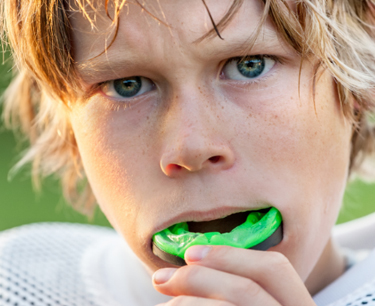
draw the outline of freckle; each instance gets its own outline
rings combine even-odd
[[[147,116],[147,120],[149,120],[149,116]]]

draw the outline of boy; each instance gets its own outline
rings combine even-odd
[[[347,267],[346,259],[331,239],[330,233],[337,217],[349,172],[358,166],[363,156],[372,152],[372,136],[366,115],[372,107],[375,77],[373,1],[336,1],[197,1],[72,1],[5,1],[3,5],[4,28],[13,49],[19,73],[6,94],[5,117],[29,135],[32,145],[18,166],[32,160],[34,175],[56,173],[61,176],[65,195],[77,204],[78,209],[90,213],[96,200],[110,222],[143,264],[134,268],[131,254],[111,260],[107,243],[107,255],[96,256],[103,268],[96,267],[83,255],[81,263],[87,268],[72,273],[82,281],[75,288],[90,288],[96,297],[90,303],[108,305],[157,304],[161,299],[169,305],[317,305],[311,297],[343,274]],[[283,220],[283,240],[266,252],[221,246],[193,246],[185,254],[186,266],[178,269],[152,253],[153,235],[182,221],[201,227],[208,221],[218,220],[218,232],[232,214],[272,208],[280,210]],[[49,227],[58,248],[85,240]],[[107,292],[99,294],[100,286],[91,283],[99,269],[107,270]],[[146,281],[138,281],[144,269],[153,274],[153,285],[160,293],[174,297],[168,300],[154,294]],[[51,292],[59,292],[58,281],[51,281]],[[133,276],[138,289],[131,289]],[[115,269],[125,266],[122,274]],[[136,297],[143,292],[147,299]],[[45,253],[45,262],[51,258]]]

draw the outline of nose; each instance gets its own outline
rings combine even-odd
[[[184,140],[184,144],[176,144],[175,148],[166,151],[162,156],[160,164],[163,173],[169,177],[174,177],[191,172],[197,172],[204,169],[208,171],[215,171],[226,170],[233,166],[234,158],[233,154],[229,147],[212,143],[195,143]]]
[[[199,109],[192,107],[187,107],[188,109],[181,108],[177,111],[173,112],[172,119],[168,121],[166,132],[164,146],[160,161],[160,165],[161,169],[166,176],[173,178],[195,172],[203,171],[218,172],[229,169],[233,166],[235,160],[235,156],[230,144],[229,137],[230,132],[223,122],[219,122],[218,116],[204,112],[199,112]]]

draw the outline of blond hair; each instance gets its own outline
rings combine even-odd
[[[21,132],[28,139],[30,146],[16,166],[15,170],[28,163],[32,163],[32,175],[37,186],[40,178],[55,174],[60,179],[65,198],[72,204],[75,209],[87,215],[92,215],[95,207],[95,199],[86,178],[67,113],[69,111],[68,102],[73,100],[81,90],[78,80],[79,77],[73,57],[71,39],[72,31],[69,20],[69,8],[64,0],[3,0],[0,5],[0,26],[3,42],[9,41],[17,73],[4,96],[4,111],[3,116],[7,127]],[[291,9],[285,0],[263,0],[264,12],[259,25],[258,34],[265,19],[270,16],[281,37],[303,58],[314,55],[319,61],[319,67],[329,71],[336,82],[343,113],[353,122],[353,131],[350,170],[357,170],[364,159],[374,152],[374,130],[371,126],[368,116],[374,107],[375,67],[375,0],[297,0],[295,9]],[[214,28],[201,39],[220,34],[240,8],[244,0],[234,0],[232,5],[222,20],[215,24],[211,16]],[[119,14],[127,0],[112,0],[115,13],[112,24],[115,39],[117,34]],[[91,0],[75,0],[77,5],[86,17],[90,18],[85,7],[95,9]],[[147,3],[143,5],[136,1],[148,14]],[[204,0],[202,1],[209,15],[209,9]],[[107,11],[109,0],[105,0],[104,4]]]

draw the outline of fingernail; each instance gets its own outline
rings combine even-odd
[[[153,276],[153,282],[157,285],[159,285],[165,283],[170,279],[177,269],[171,268],[164,268],[166,269],[161,269],[155,272]]]
[[[185,256],[186,259],[191,262],[198,261],[202,260],[207,254],[210,250],[211,248],[210,246],[198,245],[200,246],[195,246],[191,247],[186,251]]]

